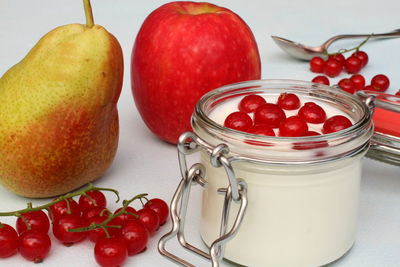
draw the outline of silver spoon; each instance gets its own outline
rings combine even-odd
[[[332,37],[319,46],[307,46],[281,37],[275,36],[271,36],[275,42],[279,47],[290,55],[298,59],[305,60],[309,60],[315,56],[319,56],[324,57],[328,53],[327,49],[332,43],[338,40],[356,38],[366,38],[370,36],[370,38],[393,38],[400,37],[400,29],[397,29],[391,32],[378,34],[349,34],[339,35]]]

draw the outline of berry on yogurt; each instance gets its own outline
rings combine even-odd
[[[297,95],[296,95],[292,93],[281,93],[278,99],[277,105],[283,109],[286,110],[295,110],[299,108],[300,106],[300,100]]]
[[[352,126],[352,124],[350,120],[344,116],[340,115],[336,115],[332,117],[331,117],[325,121],[325,122],[322,129],[322,133],[325,134],[333,133],[339,131],[343,130],[351,126]]]
[[[272,128],[278,128],[280,124],[286,117],[286,115],[282,108],[275,104],[270,103],[266,103],[258,108],[257,109],[254,114],[254,120],[255,124],[266,124]]]
[[[253,123],[251,117],[246,113],[239,111],[238,112],[234,112],[228,115],[226,119],[225,118],[224,126],[232,129],[245,132],[249,130]]]
[[[322,107],[318,105],[313,102],[306,102],[299,110],[298,112],[298,116],[304,120],[309,123],[317,124],[322,123],[326,120],[326,113]]]
[[[257,108],[266,103],[266,101],[262,96],[253,94],[254,95],[248,95],[243,98],[240,102],[238,107],[240,112],[241,111],[247,113],[249,113],[254,112]]]
[[[282,122],[279,128],[279,136],[286,137],[297,137],[304,136],[308,131],[308,127],[307,123],[303,119],[298,116],[291,116]]]

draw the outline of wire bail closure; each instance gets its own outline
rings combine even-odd
[[[236,235],[243,220],[246,210],[248,202],[247,195],[247,185],[245,181],[236,177],[231,164],[232,157],[225,156],[229,153],[228,145],[222,144],[214,147],[207,143],[192,132],[186,132],[181,135],[177,144],[180,169],[182,178],[174,195],[171,204],[172,230],[162,237],[158,244],[158,249],[161,254],[178,264],[189,267],[195,267],[194,265],[170,252],[165,249],[167,241],[176,236],[181,246],[211,261],[213,267],[218,267],[224,255],[225,244]],[[218,193],[225,195],[221,220],[220,235],[210,246],[209,252],[206,252],[192,245],[186,241],[184,232],[185,222],[191,186],[198,184],[204,187],[208,185],[205,176],[205,169],[203,165],[199,163],[195,163],[188,170],[186,156],[202,150],[205,150],[210,156],[211,165],[216,168],[221,167],[225,169],[229,183],[228,188],[218,188]],[[230,230],[228,232],[228,223],[230,208],[232,200],[240,204],[239,210],[237,215]]]

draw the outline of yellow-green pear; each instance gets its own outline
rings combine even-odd
[[[94,24],[89,0],[84,0],[86,19],[86,25],[72,24],[59,27],[46,34],[21,61],[6,72],[0,80],[0,181],[6,188],[19,195],[30,197],[48,197],[63,194],[94,180],[100,177],[111,164],[115,155],[118,143],[118,114],[116,105],[121,91],[123,75],[123,59],[121,47],[115,37],[102,27]]]

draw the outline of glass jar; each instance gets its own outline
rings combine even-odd
[[[196,106],[192,119],[193,135],[185,135],[180,141],[178,147],[182,153],[192,145],[201,154],[200,165],[194,179],[205,187],[203,191],[201,218],[201,236],[206,245],[211,246],[210,253],[213,264],[224,255],[226,259],[242,265],[251,266],[321,266],[337,260],[351,248],[355,240],[361,175],[361,160],[368,150],[374,131],[372,116],[374,104],[373,97],[365,97],[364,101],[341,90],[336,90],[328,86],[306,82],[289,80],[260,80],[228,85],[212,91],[203,96]],[[354,123],[351,127],[338,132],[316,136],[296,137],[274,137],[251,134],[227,128],[213,120],[210,115],[228,102],[237,101],[247,95],[254,94],[277,98],[282,93],[293,93],[299,96],[303,103],[312,101],[346,114]],[[183,202],[189,197],[184,192],[185,184],[190,187],[191,182],[185,181],[178,189],[173,201],[177,205],[179,201]],[[178,230],[182,212],[172,205],[174,228]],[[182,176],[188,177],[186,162],[180,158]],[[181,244],[193,251],[200,253],[180,240]],[[240,184],[235,184],[233,177],[240,178]],[[184,242],[183,231],[176,230]],[[221,239],[231,239],[223,246]],[[229,204],[232,199],[241,205]],[[242,188],[246,189],[241,200]],[[174,235],[173,230],[166,236]]]

